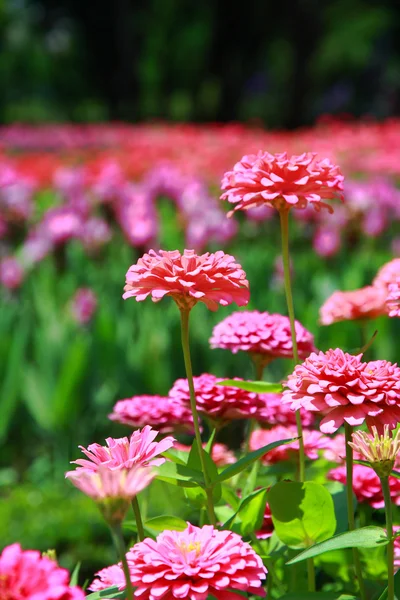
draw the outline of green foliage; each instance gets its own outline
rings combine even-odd
[[[266,503],[267,491],[265,487],[250,494],[241,501],[237,510],[229,520],[223,524],[223,528],[231,530],[241,534],[242,536],[246,536],[259,529],[260,529],[263,521]]]
[[[164,516],[154,517],[146,521],[144,525],[146,528],[151,529],[155,531],[160,532],[167,529],[172,530],[181,531],[187,528],[187,522],[177,517],[169,515],[162,515]]]
[[[217,385],[238,388],[246,391],[258,393],[280,393],[283,388],[282,384],[278,383],[273,383],[261,381],[237,381],[232,379],[228,379],[217,383]]]

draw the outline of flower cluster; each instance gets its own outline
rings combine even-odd
[[[180,402],[168,397],[163,397],[156,395],[142,395],[118,401],[115,405],[112,412],[109,416],[110,419],[134,428],[141,427],[147,424],[156,428],[161,433],[168,433],[174,431],[193,431],[193,418],[190,408]]]
[[[258,409],[256,417],[255,417],[259,423],[266,426],[277,425],[296,425],[296,413],[289,405],[282,402],[282,394],[278,393],[264,393],[259,395],[259,400],[263,402],[263,406]],[[314,423],[316,418],[316,414],[310,411],[301,408],[300,411],[301,420],[304,427],[311,427]]]

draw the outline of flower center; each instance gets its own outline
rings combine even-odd
[[[191,542],[187,545],[186,542],[181,542],[178,546],[182,552],[186,554],[190,552],[195,551],[196,555],[196,559],[198,557],[201,551],[201,543],[199,542]]]

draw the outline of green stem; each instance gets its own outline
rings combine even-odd
[[[354,504],[353,501],[353,451],[349,444],[352,440],[352,434],[353,428],[345,421],[344,425],[345,431],[346,453],[346,487],[347,503],[348,525],[350,531],[355,530]],[[362,574],[361,562],[357,548],[353,548],[353,559],[356,575],[360,590],[361,599],[366,600],[366,596],[365,587]]]
[[[118,523],[110,527],[114,544],[116,548],[119,557],[121,561],[126,582],[126,600],[133,600],[133,590],[132,583],[130,578],[130,574],[125,551],[125,545],[121,528],[121,525]]]
[[[142,518],[141,515],[139,503],[137,498],[136,496],[132,498],[131,503],[133,510],[135,518],[138,533],[138,537],[141,542],[145,539],[145,535]]]
[[[394,548],[393,531],[392,508],[392,503],[390,494],[389,477],[381,478],[381,484],[385,505],[386,527],[389,540],[387,547],[388,584],[388,593],[387,600],[394,600],[395,596],[394,583]]]
[[[307,559],[307,565],[308,587],[308,591],[312,592],[316,592],[315,572],[314,562],[312,558],[308,558],[310,559]]]
[[[294,359],[295,364],[299,364],[299,360],[295,327],[295,319],[293,301],[291,282],[290,271],[289,240],[289,210],[283,209],[279,211],[281,230],[282,254],[284,273],[284,281],[288,312],[290,323]],[[299,439],[299,480],[304,482],[305,476],[305,455],[304,448],[303,431],[300,412],[296,410],[296,422]]]
[[[181,319],[181,338],[184,360],[190,395],[190,404],[194,423],[195,437],[197,445],[203,473],[205,485],[205,490],[207,498],[207,509],[210,523],[215,526],[216,520],[213,503],[212,490],[207,472],[199,424],[199,416],[197,410],[192,368],[191,362],[189,340],[189,317],[190,311],[186,309],[180,309]]]

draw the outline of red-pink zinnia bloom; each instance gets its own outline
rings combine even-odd
[[[282,404],[282,394],[278,393],[266,393],[262,394],[259,394],[259,400],[263,402],[263,406],[258,411],[255,417],[258,422],[267,425],[292,425],[296,424],[296,412],[287,404]],[[304,427],[309,427],[313,425],[316,418],[315,414],[302,408],[301,407],[300,412],[302,423]]]
[[[388,295],[386,299],[386,305],[388,312],[389,317],[400,317],[400,276],[396,281],[388,285]]]
[[[79,489],[84,493],[100,503],[105,500],[112,499],[130,500],[146,487],[147,487],[154,477],[155,473],[151,468],[147,467],[136,466],[130,469],[117,469],[113,470],[103,466],[99,466],[95,472],[85,468],[80,468],[66,473],[66,477]]]
[[[373,285],[378,287],[382,287],[387,290],[390,283],[392,283],[400,279],[400,258],[396,258],[391,261],[383,265],[378,272],[373,281]]]
[[[353,356],[338,349],[325,352],[313,353],[301,364],[296,366],[294,371],[288,378],[282,401],[290,403],[292,408],[296,410],[302,407],[307,410],[320,412],[325,415],[320,424],[320,429],[325,433],[334,433],[345,421],[353,426],[360,425],[365,421],[369,427],[375,425],[380,432],[386,423],[393,429],[400,420],[400,370],[398,366],[382,360],[365,363],[361,359],[362,355]]]
[[[112,420],[133,427],[141,427],[147,424],[156,427],[160,433],[166,433],[180,430],[193,431],[193,417],[190,408],[180,402],[167,397],[163,397],[156,395],[142,395],[118,401],[115,405],[112,413],[108,416]]]
[[[206,253],[199,256],[192,250],[185,250],[183,255],[178,251],[158,251],[150,250],[148,254],[144,254],[135,265],[131,266],[127,272],[123,298],[136,297],[136,301],[141,301],[150,296],[154,302],[160,301],[166,294],[173,298],[181,309],[190,309],[198,302],[203,302],[211,310],[217,310],[219,304],[225,306],[235,302],[239,307],[247,304],[249,300],[248,282],[244,271],[234,258],[222,251],[218,251],[214,254]]]
[[[353,467],[353,490],[359,503],[366,503],[375,508],[380,508],[384,507],[384,500],[382,492],[380,480],[373,469],[368,466],[355,464]],[[394,504],[400,505],[400,480],[394,477],[390,476],[389,481],[391,499]],[[329,472],[328,477],[329,479],[340,482],[346,485],[346,466],[340,466]]]
[[[217,467],[221,467],[230,464],[234,464],[237,460],[234,453],[224,444],[216,442],[212,447],[211,457]],[[176,450],[186,452],[190,452],[191,446],[179,443],[175,443],[174,448]],[[203,444],[204,449],[207,444]]]
[[[387,313],[385,305],[386,293],[384,290],[374,286],[368,286],[363,288],[351,291],[335,291],[325,302],[320,309],[320,321],[322,325],[329,325],[336,322],[348,320],[365,319],[372,319]]]
[[[5,600],[84,600],[86,594],[77,586],[69,587],[69,573],[64,569],[59,567],[56,562],[47,557],[42,557],[38,551],[32,550],[23,551],[18,543],[5,547],[0,556],[0,599]]]
[[[249,446],[251,451],[255,451],[262,447],[277,441],[292,439],[298,436],[296,425],[283,426],[279,425],[267,430],[263,429],[259,429],[252,432]],[[306,456],[313,460],[317,459],[319,455],[319,450],[326,448],[331,440],[319,432],[311,430],[303,430],[304,451]],[[274,464],[278,462],[294,459],[298,456],[299,450],[299,441],[297,440],[288,444],[282,445],[275,448],[266,453],[261,460],[265,464]]]
[[[265,597],[262,581],[265,577],[266,570],[261,560],[248,543],[244,542],[240,536],[230,531],[219,531],[208,525],[201,528],[189,524],[184,531],[165,531],[159,535],[155,541],[148,538],[137,544],[128,552],[127,557],[132,583],[135,588],[134,596],[146,600],[172,600],[176,599],[205,600],[210,595],[219,600],[237,600],[240,596],[235,592],[245,592]]]
[[[102,446],[98,444],[90,444],[87,449],[79,445],[79,447],[89,460],[79,459],[71,463],[79,465],[77,470],[95,471],[100,467],[106,467],[111,470],[120,469],[129,469],[136,465],[147,467],[150,466],[159,466],[166,461],[159,455],[171,448],[174,444],[174,438],[169,436],[156,443],[155,439],[159,432],[154,430],[150,426],[146,426],[141,430],[134,431],[129,438],[125,437],[116,439],[107,437],[106,442],[107,446]]]
[[[241,351],[247,352],[253,355],[263,355],[266,359],[281,358],[293,358],[293,349],[289,317],[279,314],[271,314],[267,312],[251,311],[234,312],[215,326],[210,341],[211,347],[227,349],[234,353]],[[303,327],[297,320],[295,325],[299,356],[303,359],[315,350],[313,335]]]
[[[250,418],[257,415],[257,411],[264,405],[256,393],[245,391],[235,387],[224,386],[216,385],[224,379],[206,373],[193,378],[196,398],[196,402],[197,410],[212,420],[221,421],[226,421],[237,419]],[[177,379],[169,393],[170,397],[178,401],[187,406],[190,406],[190,396],[189,387],[187,379]],[[242,380],[235,378],[236,382]]]
[[[221,198],[235,205],[230,214],[238,210],[250,209],[265,204],[283,210],[293,207],[299,209],[305,209],[309,203],[318,211],[322,208],[326,208],[333,213],[332,207],[323,200],[337,198],[343,199],[343,177],[338,167],[326,159],[317,161],[315,153],[305,153],[301,155],[288,157],[286,153],[273,154],[260,151],[257,155],[246,155],[234,166],[233,170],[225,173],[221,186],[224,191]]]
[[[108,567],[104,568],[95,574],[95,578],[88,588],[90,590],[94,592],[103,590],[117,585],[120,589],[126,587],[126,582],[123,570],[119,563]]]

